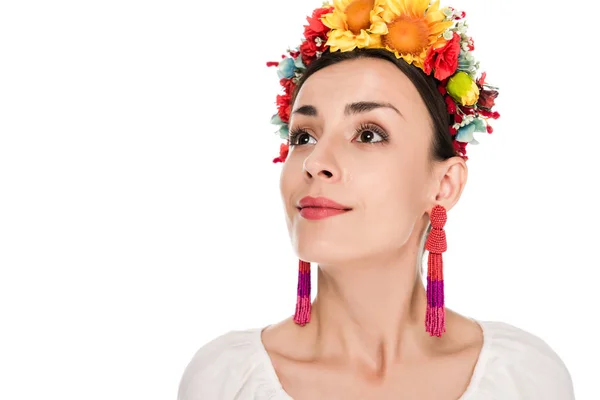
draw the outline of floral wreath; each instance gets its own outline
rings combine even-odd
[[[466,144],[478,144],[474,137],[474,132],[492,133],[493,129],[487,120],[499,118],[499,113],[492,110],[499,90],[485,82],[486,72],[476,79],[479,63],[473,58],[474,42],[466,33],[465,13],[456,11],[453,7],[439,8],[439,0],[333,0],[333,5],[327,1],[307,18],[308,25],[304,25],[304,37],[300,46],[294,49],[288,49],[279,62],[267,62],[267,66],[275,66],[284,93],[276,96],[277,113],[271,118],[271,123],[279,127],[276,133],[287,142],[280,144],[280,155],[273,159],[274,163],[285,162],[289,149],[289,124],[293,91],[307,66],[327,51],[350,51],[356,48],[383,48],[419,68],[436,79],[439,91],[444,97],[447,109],[454,120],[449,129],[455,151],[466,161]]]

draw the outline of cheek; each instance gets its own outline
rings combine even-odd
[[[298,165],[298,158],[292,158],[288,157],[282,168],[280,175],[280,190],[281,198],[287,214],[289,214],[295,211],[293,200],[298,200],[299,191],[303,190],[303,186],[302,182],[303,178],[301,165]]]
[[[397,164],[390,165],[380,172],[365,176],[364,189],[360,191],[365,194],[364,202],[365,222],[371,226],[377,241],[394,246],[399,246],[406,242],[410,236],[420,212],[419,207],[422,202],[420,198],[423,185],[423,181],[415,170]]]
[[[295,184],[291,181],[293,178],[289,165],[286,161],[283,165],[280,175],[280,192],[282,199],[285,203],[287,198],[288,200],[291,195],[291,191]],[[287,203],[286,206],[287,208]]]

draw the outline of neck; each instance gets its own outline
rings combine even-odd
[[[318,291],[312,306],[311,329],[314,333],[316,357],[330,357],[346,362],[356,362],[380,370],[402,358],[417,356],[422,353],[427,344],[431,344],[424,325],[427,298],[420,274],[421,263],[416,252],[403,252],[342,266],[318,265]]]

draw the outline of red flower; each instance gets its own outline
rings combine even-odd
[[[289,121],[291,110],[291,105],[290,103],[291,99],[290,95],[284,94],[286,95],[277,95],[276,102],[278,110],[278,114],[281,119],[284,123],[288,123]]]
[[[304,25],[304,35],[307,40],[314,40],[314,37],[318,36],[322,37],[326,37],[326,32],[330,29],[325,26],[321,20],[321,17],[325,14],[332,13],[335,7],[327,7],[325,8],[321,8],[315,9],[310,17],[307,17],[308,25]]]
[[[478,112],[478,114],[482,116],[487,118],[491,118],[492,114],[492,112],[488,110],[484,109],[479,109]]]
[[[317,58],[316,55],[317,51],[322,53],[329,47],[325,45],[328,38],[326,33],[331,29],[324,25],[321,19],[323,15],[333,12],[334,7],[327,7],[325,8],[321,8],[315,9],[310,17],[307,17],[308,25],[304,25],[304,36],[306,40],[300,45],[300,51],[303,63],[307,66]],[[321,43],[318,47],[315,38],[320,38]]]
[[[486,73],[484,71],[480,78],[475,81],[480,91],[480,95],[477,104],[477,106],[487,110],[491,110],[495,104],[495,100],[499,94],[497,90],[491,89],[487,89],[485,86]]]
[[[284,94],[276,96],[276,103],[278,110],[279,116],[283,122],[288,123],[289,121],[291,109],[291,104],[290,104],[293,92],[295,88],[295,84],[292,79],[283,78],[279,81],[284,90]]]
[[[475,110],[473,107],[465,106],[464,107],[460,107],[460,109],[464,114],[469,115],[475,115]]]
[[[453,140],[453,146],[458,155],[464,159],[466,161],[469,159],[466,155],[466,147],[468,143],[464,142],[460,142],[455,140]]]
[[[307,66],[316,59],[316,52],[321,51],[322,53],[324,46],[324,42],[321,46],[321,48],[317,48],[315,41],[310,39],[303,42],[300,47],[301,54],[303,63]]]
[[[284,88],[284,91],[286,95],[290,95],[292,94],[295,87],[295,85],[292,79],[283,78],[280,81],[281,86]]]
[[[448,113],[451,114],[455,114],[457,110],[456,109],[456,104],[452,98],[448,95],[447,94],[444,98],[447,108]]]
[[[429,75],[434,69],[434,77],[439,80],[443,80],[454,74],[458,67],[458,59],[460,51],[460,35],[454,32],[452,39],[447,42],[446,45],[438,49],[430,48],[424,63],[424,72]]]
[[[485,72],[483,72],[481,76],[476,81],[477,86],[480,88],[485,84],[485,80],[487,73]]]
[[[480,95],[477,104],[478,107],[485,108],[489,110],[495,105],[495,100],[498,95],[498,91],[496,90],[491,90],[483,89],[485,90],[480,90]]]
[[[280,144],[280,156],[273,159],[273,163],[284,162],[287,158],[289,150],[289,146],[287,143],[284,143]]]

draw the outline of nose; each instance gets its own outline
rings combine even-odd
[[[334,144],[322,140],[313,146],[313,150],[305,159],[303,165],[304,175],[309,179],[315,178],[322,179],[329,183],[333,183],[341,178],[340,168],[339,168],[334,156]]]

